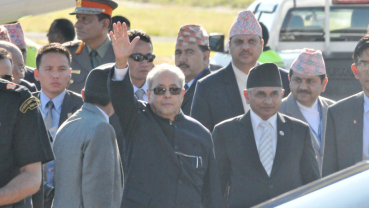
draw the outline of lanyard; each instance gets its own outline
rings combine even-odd
[[[322,113],[321,106],[318,100],[318,110],[320,118],[320,122],[318,128],[318,133],[314,131],[314,130],[310,124],[309,123],[310,128],[315,136],[318,138],[320,144],[321,142],[321,134],[322,130],[321,132],[322,117]]]
[[[195,77],[192,83],[192,84],[196,83],[197,79],[199,79],[206,70],[209,70],[209,67],[207,68],[200,73],[197,77]],[[190,85],[186,91],[187,92],[190,87]]]

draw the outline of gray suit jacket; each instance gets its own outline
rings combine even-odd
[[[321,147],[319,147],[319,146],[315,139],[313,135],[313,132],[310,130],[312,142],[317,158],[318,164],[321,171],[322,163],[325,138],[326,123],[328,107],[329,106],[335,103],[335,101],[320,96],[319,95],[318,100],[322,108],[322,130]],[[291,92],[287,97],[282,100],[282,104],[281,104],[279,112],[280,112],[287,115],[308,123],[298,106]]]
[[[364,93],[361,92],[341,100],[328,108],[325,141],[325,146],[323,154],[323,160],[322,175],[323,177],[356,164],[358,162],[363,161],[363,135]]]
[[[54,149],[55,159],[54,163],[55,173],[55,194],[53,207],[57,208],[72,207],[100,208],[103,207],[120,207],[123,192],[120,158],[113,127],[108,122],[100,110],[92,104],[88,103],[84,103],[81,109],[71,116],[58,130],[54,144]]]
[[[85,82],[88,74],[93,69],[87,46],[84,46],[80,54],[75,54],[78,49],[80,42],[81,41],[72,41],[74,42],[69,42],[64,44],[64,46],[66,46],[70,52],[72,56],[72,61],[71,65],[72,71],[72,78],[69,85],[68,89],[77,93],[81,93],[81,91],[84,87]],[[114,47],[110,46],[107,51],[105,55],[102,59],[100,63],[100,65],[102,65],[108,63],[115,62],[115,57],[114,53],[113,48]]]

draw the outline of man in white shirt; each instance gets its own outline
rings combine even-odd
[[[140,39],[133,49],[133,51],[128,60],[129,68],[129,72],[134,90],[134,93],[138,100],[142,100],[143,101],[148,102],[146,78],[148,73],[154,66],[153,62],[156,56],[151,52],[153,52],[153,48],[150,36],[146,33],[140,30],[131,30],[127,32],[131,42],[135,37],[140,37]]]
[[[272,63],[265,63],[251,69],[248,76],[246,88],[244,96],[251,109],[245,114],[224,121],[215,126],[213,134],[215,152],[221,184],[221,188],[230,208],[253,206],[320,178],[319,170],[311,140],[309,127],[304,123],[296,119],[278,113],[283,95],[282,83],[278,67]]]
[[[184,114],[190,115],[191,108],[197,82],[197,81],[210,74],[209,63],[210,50],[209,45],[209,37],[205,29],[200,25],[188,24],[181,27],[178,33],[176,44],[175,55],[175,62],[176,66],[180,68],[183,72],[185,76],[185,93],[181,108]]]
[[[354,64],[352,64],[352,70],[356,78],[360,81],[363,91],[347,98],[341,100],[328,108],[327,123],[325,138],[325,145],[323,159],[323,164],[322,173],[323,177],[356,164],[358,162],[369,159],[369,76],[369,35],[365,35],[358,43],[354,51],[353,56]]]
[[[243,92],[250,69],[255,66],[259,65],[258,60],[263,50],[262,30],[260,25],[251,11],[247,10],[239,13],[234,22],[230,30],[229,51],[232,57],[231,63],[226,67],[198,81],[197,83],[190,115],[201,123],[211,131],[213,131],[214,126],[223,120],[237,116],[246,113],[250,108],[243,96]],[[279,69],[282,77],[283,89],[289,94],[288,77],[288,72],[283,69]]]
[[[311,132],[312,143],[315,151],[320,169],[322,164],[322,158],[324,147],[324,138],[328,107],[329,106],[335,103],[335,101],[319,96],[325,89],[328,80],[325,65],[321,51],[310,49],[304,49],[292,64],[289,74],[291,92],[287,97],[283,99],[279,112],[303,121],[309,124]]]

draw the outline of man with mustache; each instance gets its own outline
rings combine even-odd
[[[336,102],[335,101],[325,98],[319,95],[324,91],[328,81],[325,65],[321,51],[310,49],[304,49],[292,64],[289,74],[291,93],[285,98],[282,101],[280,112],[303,121],[310,125],[312,143],[315,151],[320,169],[322,164],[325,136],[325,131],[328,107]]]
[[[358,79],[363,89],[363,91],[344,99],[329,107],[327,115],[327,122],[323,160],[322,177],[326,176],[356,164],[358,162],[369,159],[369,34],[360,39],[354,50],[353,57],[354,62],[351,67],[356,79]]]
[[[253,67],[260,64],[257,61],[263,49],[262,28],[251,11],[241,11],[238,15],[233,24],[230,31],[229,50],[232,57],[231,63],[226,67],[198,81],[196,88],[191,111],[191,116],[199,121],[212,132],[215,125],[223,120],[243,114],[249,110],[249,106],[243,96],[244,85],[246,86],[249,70]],[[284,89],[286,93],[289,93],[288,78],[288,72],[283,69],[279,69],[281,74]]]
[[[111,21],[112,11],[117,8],[118,4],[112,0],[76,0],[76,7],[75,11],[70,13],[72,15],[76,15],[77,21],[75,25],[78,41],[69,42],[64,44],[69,50],[72,55],[72,61],[71,65],[72,69],[72,77],[68,89],[77,93],[80,93],[84,86],[87,75],[93,68],[106,63],[114,62],[114,52],[112,47],[110,38],[107,35]]]
[[[190,112],[197,82],[197,81],[210,74],[209,63],[210,50],[209,45],[209,37],[205,29],[200,25],[187,24],[181,27],[178,33],[175,52],[175,64],[182,70],[185,75],[185,92],[184,99],[182,103],[181,108],[184,114],[190,115]]]

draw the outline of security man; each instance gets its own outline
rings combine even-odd
[[[42,175],[41,164],[53,160],[54,158],[46,129],[40,112],[38,107],[39,103],[38,99],[32,96],[25,87],[0,79],[0,147],[0,206],[10,208],[20,204],[28,203],[28,207],[32,207],[30,200],[24,201],[25,198],[37,192],[40,187]]]
[[[67,48],[68,48],[72,55],[72,61],[71,65],[72,69],[72,78],[70,82],[69,90],[73,91],[77,93],[81,93],[81,91],[84,86],[86,78],[90,70],[98,66],[106,63],[115,62],[114,53],[110,40],[107,35],[111,20],[112,12],[118,5],[117,3],[111,0],[76,0],[76,10],[70,13],[72,15],[76,15],[77,21],[75,25],[78,41],[64,43]]]

